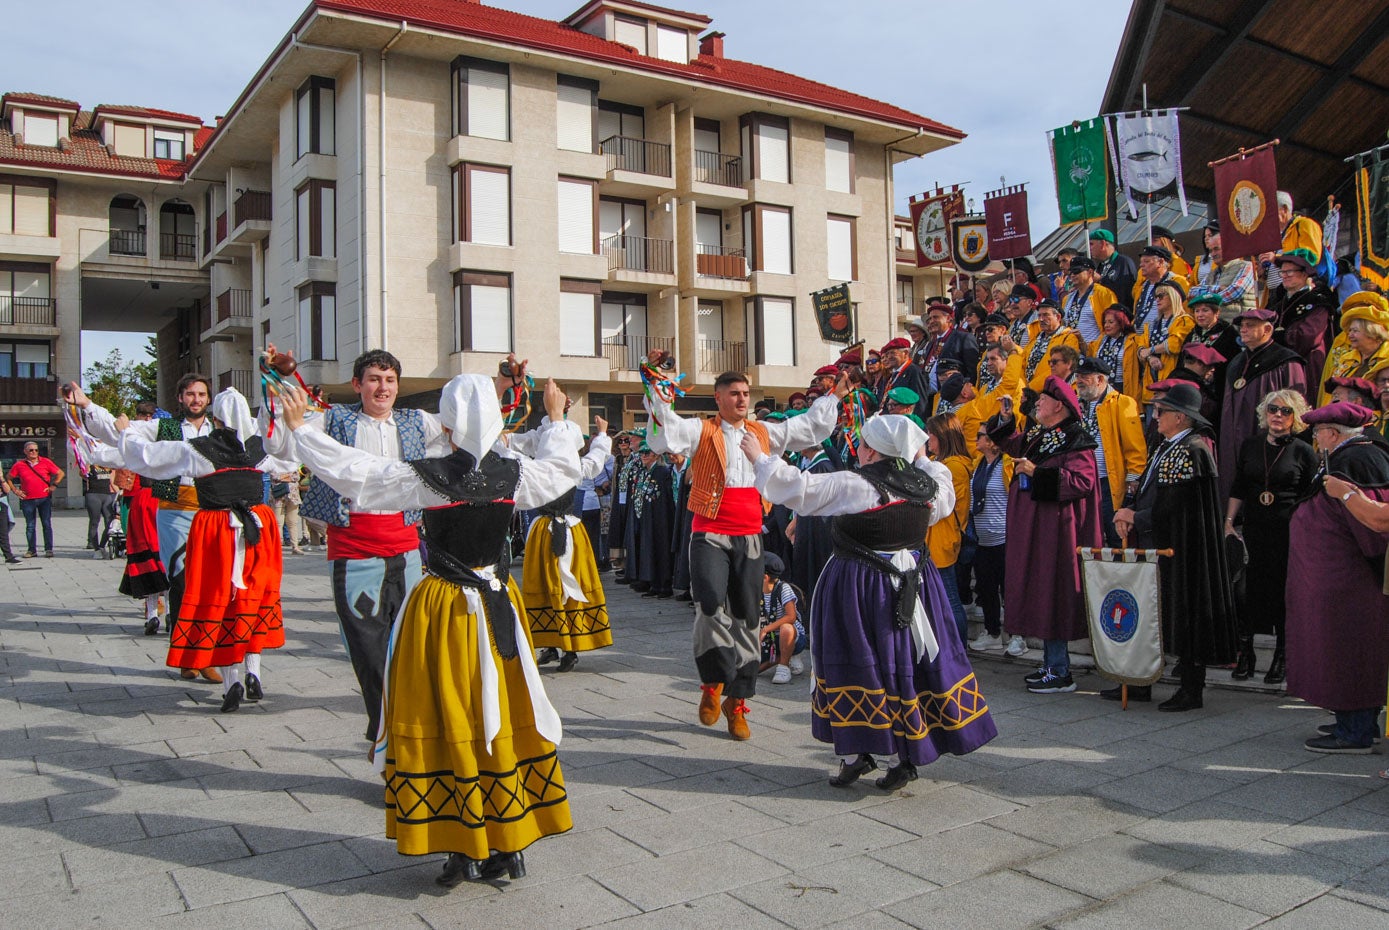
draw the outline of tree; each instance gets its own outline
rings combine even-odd
[[[125,360],[119,349],[112,349],[104,360],[96,362],[84,372],[85,390],[89,397],[115,415],[134,413],[135,404],[141,399],[142,380],[137,370],[139,366]]]
[[[146,352],[148,359],[144,362],[134,363],[133,367],[137,381],[137,401],[148,401],[158,403],[158,370],[157,339],[153,335],[147,338]]]

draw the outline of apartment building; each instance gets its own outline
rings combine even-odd
[[[819,337],[809,294],[848,280],[864,338],[880,345],[897,327],[892,165],[960,141],[963,133],[897,107],[723,55],[725,38],[707,17],[625,0],[596,0],[558,23],[462,0],[322,0],[309,6],[198,152],[187,173],[185,195],[201,216],[200,264],[209,276],[213,323],[206,334],[250,355],[268,340],[295,349],[305,378],[339,390],[350,380],[350,361],[365,347],[386,347],[403,360],[405,395],[426,395],[458,372],[492,373],[509,351],[529,360],[534,374],[556,377],[579,402],[626,424],[640,408],[639,361],[653,348],[673,353],[694,409],[706,404],[714,377],[728,368],[747,369],[757,392],[785,397],[839,350]]]

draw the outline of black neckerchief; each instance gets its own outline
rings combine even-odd
[[[898,458],[884,458],[858,469],[858,474],[870,483],[879,493],[881,503],[886,503],[888,493],[912,504],[926,504],[935,498],[938,489],[936,482],[931,475]]]
[[[234,430],[223,428],[215,428],[207,436],[197,437],[187,440],[191,447],[218,468],[256,468],[265,457],[261,439],[257,436],[250,437],[243,445]]]

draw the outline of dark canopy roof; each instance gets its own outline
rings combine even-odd
[[[1140,109],[1145,81],[1151,108],[1190,107],[1181,117],[1184,178],[1189,198],[1213,200],[1213,174],[1207,163],[1278,137],[1283,142],[1276,150],[1280,188],[1290,191],[1299,209],[1315,210],[1350,177],[1351,169],[1342,159],[1386,142],[1389,125],[1389,0],[1135,0],[1102,104],[1103,114]],[[1337,198],[1352,201],[1349,189]]]

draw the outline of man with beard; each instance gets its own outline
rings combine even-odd
[[[359,509],[315,475],[303,497],[301,515],[327,524],[327,543],[336,612],[368,717],[367,740],[376,740],[391,625],[422,574],[418,532],[419,511],[388,512]],[[409,461],[449,455],[452,449],[436,416],[418,410],[395,407],[402,368],[400,362],[385,350],[370,350],[354,360],[352,386],[360,400],[354,404],[337,404],[320,416],[310,416],[305,425],[327,435],[341,445],[392,460]],[[292,430],[263,429],[267,451],[280,458],[299,461]],[[276,347],[267,344],[267,352],[273,356]]]
[[[1114,233],[1107,229],[1100,228],[1089,233],[1089,240],[1092,258],[1098,263],[1099,282],[1116,295],[1128,295],[1132,293],[1137,276],[1137,270],[1132,260],[1117,251]]]
[[[182,604],[185,587],[184,575],[188,537],[199,506],[193,477],[185,477],[149,482],[151,494],[157,501],[156,524],[160,557],[170,583],[169,602],[166,624],[170,632]],[[145,441],[185,441],[210,436],[214,427],[208,416],[211,400],[210,379],[198,373],[187,373],[179,380],[175,392],[180,410],[179,417],[132,422],[129,427],[131,434]],[[110,413],[94,402],[82,407],[83,419],[88,431],[94,438],[114,447],[120,445],[121,433]],[[201,669],[202,676],[209,681],[221,684],[222,678],[214,667]],[[182,679],[198,678],[199,671],[185,667],[181,672]]]
[[[1314,384],[1323,372],[1330,343],[1331,318],[1338,304],[1336,296],[1313,276],[1314,264],[1310,253],[1304,249],[1297,249],[1279,256],[1276,261],[1282,281],[1270,294],[1268,308],[1277,315],[1274,339],[1296,352],[1304,361],[1309,382]]]
[[[1286,388],[1294,389],[1306,396],[1308,389],[1304,365],[1300,357],[1290,349],[1274,342],[1273,335],[1275,314],[1269,310],[1255,309],[1241,312],[1235,319],[1244,348],[1227,364],[1222,399],[1217,460],[1220,471],[1220,495],[1222,503],[1227,500],[1233,484],[1239,449],[1258,430],[1257,405],[1269,392]]]

